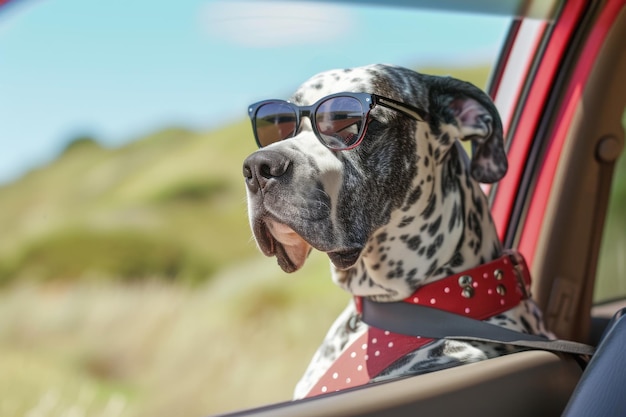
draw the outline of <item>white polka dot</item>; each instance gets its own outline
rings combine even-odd
[[[419,303],[419,299],[418,297],[414,297],[413,299],[413,303]]]
[[[389,348],[392,348],[394,346],[393,342],[389,342],[388,345]]]
[[[478,282],[473,282],[472,285],[475,289],[476,288],[478,287]]]
[[[350,356],[351,358],[355,358],[356,356],[356,352],[351,352]]]
[[[415,338],[420,339],[421,339],[421,336],[418,336]]]
[[[337,379],[339,375],[336,371],[335,373],[333,373],[332,377],[333,379]]]
[[[487,289],[489,290],[487,291],[489,295],[492,295],[493,293],[493,289],[489,288],[491,289]]]
[[[465,310],[464,310],[466,314],[469,314],[470,312],[470,308],[468,307],[466,307]]]
[[[385,331],[384,333],[387,337],[390,333],[389,331]]]
[[[361,371],[363,368],[363,366],[362,365],[358,365],[357,370],[357,371]]]
[[[351,378],[347,377],[349,378],[346,378],[346,381],[344,381],[348,384],[351,383]]]
[[[489,275],[488,273],[484,273],[483,276],[484,279],[486,279],[490,276]]]
[[[430,304],[434,304],[436,303],[436,299],[435,298],[431,298],[430,300]]]
[[[445,287],[444,289],[444,293],[448,294],[449,292],[450,294],[450,289],[449,287]]]
[[[380,356],[380,351],[376,350],[378,351],[374,351],[376,352],[374,353],[376,357]]]
[[[369,355],[365,355],[364,358],[366,361],[369,359]]]
[[[376,344],[377,343],[377,339],[375,338],[374,338],[371,340],[372,344]]]
[[[508,259],[504,258],[506,259],[503,259],[503,263],[506,264],[508,264]]]
[[[361,348],[364,350],[367,348],[367,344],[362,344]]]
[[[506,303],[504,299],[501,299],[500,302],[501,305],[505,305],[505,303]]]
[[[327,389],[329,389],[325,386],[324,385],[321,389],[321,390],[323,393],[327,392]]]

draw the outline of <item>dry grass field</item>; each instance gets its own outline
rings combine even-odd
[[[21,284],[0,292],[0,415],[37,417],[58,416],[201,416],[290,399],[293,387],[333,318],[347,301],[347,297],[329,283],[327,260],[316,255],[302,273],[287,277],[277,271],[271,259],[254,258],[223,270],[209,282],[192,289],[178,284],[150,281],[135,284],[80,282],[69,285],[57,284],[38,285]]]

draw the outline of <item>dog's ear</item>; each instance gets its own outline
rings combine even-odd
[[[441,77],[435,83],[435,94],[442,94],[437,101],[451,111],[461,132],[460,140],[471,140],[472,144],[471,175],[478,181],[484,183],[492,183],[501,179],[508,169],[508,165],[504,148],[502,124],[498,112],[490,98],[480,89],[469,83],[448,77]]]

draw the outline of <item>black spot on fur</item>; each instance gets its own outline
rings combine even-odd
[[[424,210],[422,214],[423,218],[428,220],[433,213],[435,209],[436,205],[436,199],[434,194],[432,194],[429,198],[427,205]]]
[[[456,225],[461,223],[461,218],[462,214],[459,206],[457,202],[455,202],[453,206],[451,215],[448,224],[448,232],[451,233],[455,227]]]
[[[440,143],[445,146],[446,146],[450,144],[450,137],[448,133],[447,132],[443,134],[440,139]]]
[[[435,235],[439,230],[441,223],[442,220],[442,216],[440,215],[434,222],[429,225],[428,229],[428,233],[431,237]]]
[[[444,239],[443,234],[439,234],[431,245],[429,245],[426,253],[427,259],[431,259],[439,248],[442,246],[443,242]]]
[[[482,216],[483,218],[483,202],[481,198],[477,197],[475,197],[474,200],[474,207],[481,218]]]
[[[383,232],[384,233],[380,233],[377,237],[377,243],[380,244],[386,241],[387,239],[387,233]]]
[[[532,328],[530,324],[526,319],[524,316],[520,316],[520,321],[523,327],[523,331],[526,333],[533,333]]]
[[[407,208],[403,211],[406,211],[413,205],[418,201],[422,194],[422,190],[421,186],[417,186],[411,193],[408,198],[406,204],[405,208]]]
[[[418,235],[416,235],[412,237],[407,241],[407,247],[411,250],[415,251],[418,250],[422,242],[422,238]]]
[[[414,216],[406,217],[407,216],[403,217],[401,221],[398,225],[399,229],[400,228],[406,227],[406,226],[411,224],[415,218]]]
[[[429,267],[426,273],[427,276],[432,275],[437,268],[438,266],[438,261],[435,259]]]
[[[450,266],[452,267],[456,267],[460,266],[464,263],[464,259],[462,254],[460,252],[456,252],[450,261]]]
[[[480,249],[482,240],[482,230],[479,217],[477,215],[475,211],[471,211],[468,216],[468,227],[475,236],[476,240],[476,245],[474,248],[474,253],[477,254]]]

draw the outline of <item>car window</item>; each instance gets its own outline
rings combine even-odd
[[[263,257],[256,248],[247,221],[242,160],[256,148],[246,113],[249,103],[268,98],[288,98],[301,82],[320,71],[383,62],[468,80],[484,89],[511,20],[507,17],[414,10],[410,8],[323,3],[187,0],[174,2],[53,0],[45,2],[14,0],[0,8],[0,357],[1,415],[206,415],[290,399],[295,384],[333,320],[349,298],[330,282],[328,259],[316,253],[295,277],[286,276],[272,259]]]
[[[612,301],[626,298],[626,261],[626,158],[623,151],[615,166],[607,216],[605,221],[603,237],[598,264],[598,269],[594,294],[594,302]],[[622,124],[626,131],[626,111],[622,119]]]

